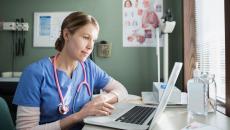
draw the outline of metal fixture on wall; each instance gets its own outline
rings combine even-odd
[[[106,41],[102,41],[98,43],[97,46],[97,56],[100,57],[106,58],[111,57],[112,43],[110,43]]]
[[[29,24],[26,22],[21,22],[24,21],[22,17],[21,20],[22,21],[10,22],[0,22],[1,24],[1,30],[6,31],[28,31],[29,27]]]
[[[16,56],[24,56],[26,40],[25,36],[25,32],[29,30],[29,24],[26,22],[25,22],[24,18],[18,18],[14,21],[16,22],[0,22],[0,30],[3,31],[10,31],[12,35],[12,52],[11,50],[12,56],[12,64],[11,62],[12,67],[11,69],[12,73],[12,77],[16,76],[14,74],[15,55]]]

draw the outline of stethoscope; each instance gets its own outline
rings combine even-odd
[[[66,104],[65,104],[63,96],[61,90],[57,74],[56,63],[57,56],[59,55],[58,53],[55,57],[54,55],[53,62],[54,76],[56,84],[56,86],[58,90],[58,92],[61,102],[58,107],[59,113],[64,115],[65,114],[69,111],[69,106]],[[75,100],[77,93],[79,93],[81,90],[82,86],[84,86],[85,85],[87,89],[88,95],[91,97],[92,94],[91,93],[90,86],[87,81],[86,72],[84,65],[84,63],[80,62],[80,64],[81,64],[84,76],[84,80],[80,83],[79,84],[77,88],[77,92],[74,97],[73,107],[74,109],[75,104]]]

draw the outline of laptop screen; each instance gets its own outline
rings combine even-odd
[[[168,102],[170,96],[172,92],[178,77],[183,64],[179,62],[176,62],[174,65],[173,69],[171,73],[166,87],[162,96],[159,104],[156,110],[156,112],[150,126],[150,130],[152,128],[154,124],[158,119],[164,110]]]

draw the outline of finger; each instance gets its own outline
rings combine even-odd
[[[108,112],[101,110],[97,110],[96,115],[97,116],[108,116],[110,114]]]
[[[107,107],[102,107],[102,109],[100,110],[107,112],[109,116],[112,112],[112,109],[106,108]]]
[[[113,110],[115,107],[111,104],[104,102],[106,103],[103,103],[104,108],[105,107]]]

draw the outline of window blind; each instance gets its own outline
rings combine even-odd
[[[199,67],[202,72],[207,72],[213,74],[215,74],[215,80],[217,84],[217,99],[225,103],[225,69],[225,40],[224,7],[224,0],[195,0],[195,5],[196,37],[196,60],[199,64]],[[210,95],[214,95],[214,91],[210,93],[212,94]]]

